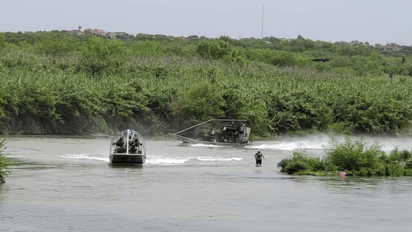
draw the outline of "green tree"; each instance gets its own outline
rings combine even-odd
[[[219,89],[211,83],[206,82],[202,82],[191,88],[188,92],[179,94],[171,103],[170,107],[172,110],[173,114],[179,118],[183,118],[184,120],[189,119],[207,120],[211,118],[215,118],[220,117],[224,115],[222,108],[224,106],[225,102],[222,97],[219,93]]]
[[[99,75],[105,73],[113,73],[121,69],[124,65],[125,58],[127,58],[130,53],[130,51],[122,41],[118,40],[107,40],[97,37],[92,37],[82,46],[82,52],[84,56],[83,61],[84,68],[93,75]]]
[[[48,34],[44,34],[41,40],[36,42],[34,46],[35,51],[43,53],[50,55],[62,55],[71,52],[75,50],[77,46],[76,42],[73,38],[63,34],[58,33],[46,33]]]
[[[222,40],[213,40],[209,41],[201,41],[198,46],[196,52],[201,56],[205,58],[220,59],[224,57],[224,56],[228,56],[232,54],[232,46],[228,43]]]

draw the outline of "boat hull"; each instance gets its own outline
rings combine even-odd
[[[142,154],[128,154],[118,153],[114,153],[110,155],[110,162],[113,164],[144,164],[146,161],[146,156]]]

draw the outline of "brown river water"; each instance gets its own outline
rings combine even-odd
[[[327,177],[291,176],[280,172],[276,165],[281,159],[289,157],[294,149],[307,149],[320,156],[331,138],[324,136],[315,136],[299,138],[280,138],[276,140],[255,142],[251,145],[241,148],[198,145],[185,145],[175,140],[158,140],[147,138],[147,163],[141,166],[109,166],[109,153],[110,138],[100,137],[27,137],[9,137],[4,154],[15,162],[5,184],[0,185],[0,231],[195,231],[385,231],[409,231],[412,225],[411,215],[412,211],[412,177],[378,177],[368,178],[331,176]],[[394,148],[410,149],[410,138],[366,138],[367,144],[378,143],[388,152]],[[261,167],[255,167],[253,155],[260,148],[266,159]]]

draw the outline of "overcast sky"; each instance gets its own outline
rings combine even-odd
[[[108,31],[122,31],[134,34],[141,33],[180,36],[199,35],[209,37],[218,37],[222,35],[226,35],[232,38],[260,38],[262,34],[262,5],[264,5],[263,35],[281,38],[295,38],[299,35],[313,40],[332,41],[349,41],[356,40],[372,44],[401,43],[408,46],[412,46],[412,0],[283,0],[263,1],[241,0],[149,0],[145,1],[135,0],[0,0],[0,31],[23,31],[75,29],[80,25],[82,29],[91,28],[96,28]]]

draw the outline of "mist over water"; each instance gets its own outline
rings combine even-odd
[[[186,145],[174,140],[147,140],[147,163],[139,166],[109,166],[109,154],[110,138],[54,137],[8,137],[7,148],[3,153],[17,163],[11,168],[12,174],[6,178],[6,184],[0,185],[0,231],[284,231],[368,231],[409,230],[411,224],[408,216],[412,211],[410,198],[412,186],[410,177],[339,178],[335,177],[291,176],[280,172],[276,165],[281,159],[289,157],[295,149],[306,149],[321,156],[329,145],[332,137],[323,135],[296,138],[280,138],[269,141],[257,141],[246,147],[224,147],[209,145]],[[368,145],[379,144],[382,150],[389,152],[396,147],[409,150],[410,138],[362,137]],[[253,154],[260,149],[265,156],[262,167],[255,167]],[[345,136],[336,136],[335,140],[344,142]]]

